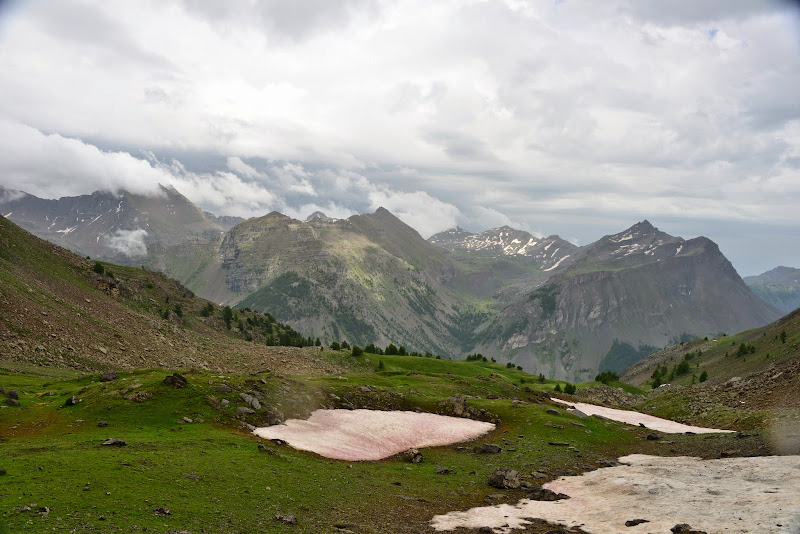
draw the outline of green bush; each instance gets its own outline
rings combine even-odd
[[[595,381],[598,381],[607,384],[611,382],[615,382],[619,380],[619,376],[618,373],[610,371],[605,371],[595,376]]]
[[[700,383],[705,382],[708,378],[708,373],[705,369],[700,375],[699,377],[699,381]]]
[[[97,261],[96,261],[92,269],[94,273],[100,274],[104,274],[105,269],[101,262]]]
[[[357,345],[353,345],[351,355],[354,357],[358,357],[363,356],[364,352],[362,348]]]
[[[341,350],[341,346],[340,346],[339,342],[335,341],[331,343],[330,348],[332,350],[338,351]]]

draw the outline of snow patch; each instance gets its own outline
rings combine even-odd
[[[564,493],[571,498],[552,502],[523,499],[516,504],[474,508],[464,512],[452,512],[434,517],[431,522],[433,528],[440,531],[489,526],[494,532],[506,534],[530,524],[530,518],[538,518],[569,527],[580,527],[584,532],[605,533],[634,533],[669,532],[675,524],[686,523],[696,530],[710,532],[767,533],[800,533],[800,456],[777,456],[705,460],[688,457],[659,457],[644,455],[631,455],[618,459],[626,465],[600,469],[577,476],[560,478],[543,486],[557,493]],[[640,518],[649,521],[633,527],[625,527],[625,521]]]
[[[349,461],[372,461],[389,457],[412,448],[441,446],[476,438],[494,429],[495,424],[433,414],[402,411],[346,410],[315,410],[307,420],[290,419],[281,425],[258,428],[252,433],[266,439],[282,439],[297,449],[316,453],[327,458]]]
[[[704,433],[729,433],[734,431],[693,426],[680,423],[673,421],[634,411],[609,408],[592,404],[579,402],[575,403],[555,398],[550,399],[561,404],[573,406],[580,411],[588,415],[596,415],[617,421],[633,425],[643,425],[649,429],[656,430],[667,433],[677,433],[692,432],[697,434]]]
[[[552,266],[546,269],[542,269],[545,271],[550,271],[558,267],[566,258],[570,257],[570,255],[566,255],[561,258]]]

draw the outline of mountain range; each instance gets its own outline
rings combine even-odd
[[[0,190],[0,212],[30,232],[84,255],[162,271],[211,301],[268,313],[307,335],[329,342],[336,340],[384,346],[390,343],[457,358],[473,351],[550,377],[584,381],[602,367],[620,365],[613,346],[660,347],[683,337],[700,337],[761,326],[780,317],[780,311],[754,294],[711,240],[701,237],[686,240],[666,234],[645,221],[581,248],[555,235],[543,239],[507,226],[473,234],[457,227],[426,239],[385,209],[337,220],[318,212],[302,222],[276,212],[245,220],[204,213],[173,188],[162,188],[154,196],[102,193],[49,201],[14,191]]]

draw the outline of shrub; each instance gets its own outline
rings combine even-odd
[[[708,378],[708,373],[705,369],[700,375],[699,377],[699,381],[700,383],[705,382]]]
[[[97,261],[96,261],[92,269],[94,273],[100,274],[104,274],[105,269],[101,262]]]
[[[566,383],[564,387],[564,393],[569,394],[575,394],[576,390],[577,389],[575,385],[570,383]]]
[[[177,303],[176,303],[173,308],[174,313],[179,317],[183,318],[183,312],[181,304]]]
[[[214,310],[214,305],[210,302],[209,302],[201,309],[200,314],[203,317],[208,317],[212,315]]]
[[[225,306],[223,309],[223,314],[222,312],[224,322],[225,322],[227,328],[230,329],[231,327],[231,323],[233,316],[233,312],[230,306]]]
[[[381,371],[385,369],[385,366],[383,360],[380,360],[378,365],[377,370]]]
[[[786,343],[787,335],[785,330],[783,330],[780,335],[781,343],[784,344]]]
[[[545,375],[544,377],[543,373],[540,373],[538,377],[539,384],[540,383],[545,383]]]
[[[513,363],[512,362],[508,362],[506,365],[506,368],[513,369],[515,367]]]
[[[351,355],[354,357],[358,357],[363,356],[364,352],[362,348],[357,345],[353,345]]]
[[[343,340],[341,343],[341,348],[345,350],[347,350],[351,349],[350,345],[348,344],[346,340]]]
[[[339,342],[335,341],[331,343],[330,348],[331,350],[335,350],[336,351],[341,350],[341,346],[340,346]]]
[[[604,384],[609,384],[607,383],[618,381],[619,377],[618,373],[610,371],[605,371],[595,376],[595,380],[603,383]]]
[[[554,388],[553,391],[556,392],[560,392],[562,391],[561,387],[559,383],[557,383]]]

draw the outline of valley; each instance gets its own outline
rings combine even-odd
[[[276,212],[242,221],[205,213],[174,189],[161,188],[155,196],[101,194],[47,201],[20,192],[4,191],[2,211],[31,232],[82,254],[166,273],[196,294],[218,304],[272,314],[276,319],[327,344],[343,340],[362,346],[395,343],[413,351],[458,359],[475,352],[547,377],[575,381],[589,380],[600,370],[620,370],[648,352],[636,353],[638,347],[660,348],[682,338],[705,337],[764,325],[778,318],[782,312],[753,293],[712,240],[702,237],[687,240],[661,232],[646,220],[581,248],[555,235],[542,238],[506,226],[476,234],[457,228],[424,238],[386,209],[338,220],[316,211],[303,222]],[[127,253],[121,252],[121,235],[128,239]],[[624,357],[611,350],[632,347]]]
[[[516,503],[520,499],[542,498],[542,485],[586,473],[602,474],[626,455],[641,454],[663,457],[738,458],[800,453],[797,400],[799,323],[795,313],[755,330],[672,346],[641,361],[610,386],[590,381],[578,384],[574,395],[560,393],[573,384],[526,372],[509,363],[481,357],[465,361],[419,355],[391,355],[322,346],[266,313],[216,306],[159,272],[88,260],[33,236],[0,218],[0,305],[0,474],[0,532],[80,531],[85,532],[252,532],[255,525],[267,532],[435,532],[440,524],[430,521],[456,510]],[[318,409],[402,411],[454,416],[497,425],[488,433],[470,441],[422,449],[376,461],[336,461],[255,436],[251,430],[309,416]],[[689,424],[734,431],[704,435],[685,433],[665,435],[652,429],[573,412],[568,406],[586,401],[637,410]],[[682,361],[690,362],[690,373],[676,373],[669,387],[652,389],[653,369],[667,367],[667,375]],[[577,528],[558,527],[554,518],[521,524],[526,532],[583,532]],[[506,487],[493,487],[497,471],[518,477]],[[663,522],[706,521],[677,513]],[[470,527],[465,532],[487,532],[483,525]],[[735,355],[729,347],[745,346],[742,356]]]

